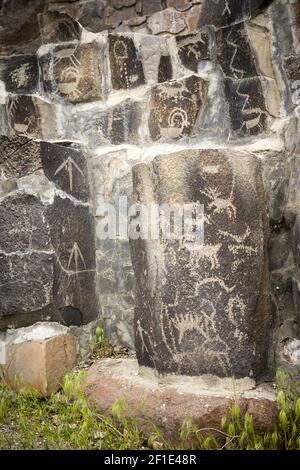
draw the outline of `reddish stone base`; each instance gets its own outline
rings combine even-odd
[[[121,397],[125,400],[127,406],[126,417],[137,417],[141,428],[148,437],[151,432],[150,420],[156,425],[166,438],[174,440],[178,439],[182,423],[187,418],[191,418],[199,429],[210,427],[220,429],[220,423],[223,416],[227,415],[234,401],[234,396],[240,407],[243,416],[247,411],[252,415],[256,430],[267,431],[274,425],[278,413],[275,400],[275,392],[272,384],[255,387],[251,379],[243,379],[235,381],[228,379],[219,379],[213,376],[193,377],[173,376],[157,377],[149,369],[139,370],[136,359],[127,358],[123,359],[103,359],[94,364],[89,370],[84,390],[87,395],[96,405],[101,412],[111,414],[113,403]]]

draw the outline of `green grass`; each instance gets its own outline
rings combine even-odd
[[[83,371],[76,374],[68,374],[65,378],[61,390],[47,398],[40,398],[32,391],[24,389],[17,393],[4,386],[0,387],[0,449],[7,449],[134,449],[141,448],[143,441],[141,434],[133,421],[127,423],[126,429],[109,417],[101,415],[88,403],[80,388],[85,375]]]
[[[81,371],[75,374],[67,374],[60,391],[47,398],[42,398],[32,391],[24,389],[17,393],[4,386],[0,386],[0,449],[81,449],[132,450],[146,447],[158,450],[165,449],[193,449],[208,450],[212,449],[225,450],[245,449],[250,450],[300,449],[300,398],[292,392],[285,374],[280,370],[276,376],[279,389],[277,397],[278,407],[278,422],[269,433],[261,433],[255,430],[251,415],[242,416],[239,406],[235,403],[222,419],[219,427],[215,429],[199,429],[187,418],[182,426],[179,442],[175,444],[169,443],[150,420],[149,425],[152,430],[151,438],[145,439],[137,424],[137,419],[126,419],[126,404],[121,397],[112,407],[113,418],[99,413],[86,399],[81,388],[86,373]]]

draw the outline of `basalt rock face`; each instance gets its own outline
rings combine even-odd
[[[265,298],[268,287],[266,249],[268,233],[266,222],[266,204],[260,164],[252,155],[231,152],[206,150],[202,151],[185,151],[155,158],[151,164],[134,166],[134,195],[137,201],[148,207],[152,204],[182,204],[203,202],[205,210],[205,244],[196,248],[185,239],[171,240],[165,239],[132,241],[133,264],[137,281],[135,323],[137,356],[141,365],[155,368],[160,373],[171,372],[186,375],[199,375],[207,373],[216,375],[241,377],[253,375],[258,376],[266,367],[271,319],[269,301]]]
[[[97,319],[112,343],[137,349],[140,363],[164,372],[196,374],[210,372],[219,375],[270,377],[278,365],[298,371],[300,292],[299,258],[300,170],[299,162],[300,44],[299,2],[292,0],[165,0],[14,1],[4,0],[0,4],[0,141],[0,215],[2,232],[0,238],[0,327],[29,325],[37,321],[53,320],[69,325],[81,325]],[[158,203],[177,202],[204,204],[204,247],[197,253],[173,241],[131,240],[120,221],[132,202],[141,199]],[[114,206],[116,227],[109,227],[109,236],[102,236],[107,204]],[[126,198],[127,208],[120,208],[120,198]]]
[[[31,317],[37,320],[56,320],[68,325],[88,323],[98,317],[98,304],[96,292],[96,268],[94,220],[91,214],[89,186],[84,154],[77,148],[73,146],[34,142],[23,137],[11,138],[2,137],[1,144],[3,150],[1,166],[2,179],[0,186],[2,192],[0,200],[1,238],[0,254],[1,258],[1,284],[0,288],[1,300],[1,326],[10,325],[26,326]]]

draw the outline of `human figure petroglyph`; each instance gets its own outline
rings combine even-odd
[[[28,64],[23,64],[11,72],[10,75],[11,80],[16,84],[17,88],[24,86],[28,81],[30,78],[30,65]]]
[[[219,5],[220,3],[220,1],[222,2],[224,1],[224,10],[222,12],[222,16],[224,16],[227,12],[230,16],[231,15],[231,11],[229,5],[229,0],[215,0],[211,0],[215,5]]]
[[[145,342],[145,339],[146,337],[149,343],[149,335],[147,331],[143,329],[142,325],[141,327],[141,322],[139,319],[137,322],[136,335],[139,339],[141,342],[142,346],[142,350],[143,352],[146,351],[149,355],[150,353],[150,351],[147,346]]]

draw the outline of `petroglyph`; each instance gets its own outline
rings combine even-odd
[[[117,90],[124,89],[130,89],[136,87],[145,83],[145,80],[142,62],[137,55],[137,51],[132,38],[130,36],[122,35],[115,35],[111,34],[109,37],[109,49],[110,63],[112,74],[112,87]]]
[[[192,251],[176,240],[153,241],[149,240],[131,241],[133,263],[137,281],[136,332],[137,342],[137,353],[140,364],[156,368],[160,373],[171,372],[193,375],[201,373],[211,373],[221,376],[244,376],[254,372],[257,363],[256,351],[264,349],[268,330],[260,331],[255,330],[257,315],[269,315],[268,310],[261,312],[258,307],[262,284],[264,241],[265,202],[262,198],[263,192],[258,160],[253,155],[219,151],[199,151],[195,150],[157,157],[152,164],[134,167],[134,179],[138,188],[135,193],[138,202],[145,204],[159,201],[165,203],[188,201],[201,201],[210,223],[205,223],[205,237],[204,246]],[[241,191],[247,194],[247,200],[240,197]],[[243,165],[237,165],[243,159]]]
[[[220,29],[216,34],[217,52],[218,62],[225,76],[235,79],[239,79],[255,77],[258,75],[255,62],[254,56],[250,46],[249,40],[247,35],[247,31],[243,23],[226,28]]]
[[[84,268],[86,268],[86,264],[84,258],[80,249],[76,241],[74,244],[71,251],[67,267],[67,269],[69,269],[73,263],[75,267],[75,271],[77,274],[80,270],[79,271],[80,262]]]
[[[73,191],[73,167],[81,174],[84,179],[84,174],[81,169],[73,159],[69,156],[57,169],[55,172],[55,175],[59,174],[65,168],[68,173],[69,177],[70,191]]]
[[[149,121],[149,126],[151,137],[155,140],[162,138],[160,137],[175,139],[190,135],[192,131],[201,108],[206,103],[207,91],[207,83],[197,76],[193,75],[187,79],[181,80],[171,81],[153,88],[151,95],[151,111]]]
[[[236,219],[236,208],[232,201],[233,201],[233,187],[229,199],[225,199],[221,197],[221,193],[219,189],[215,188],[210,188],[206,190],[201,191],[208,197],[211,202],[209,202],[208,207],[211,211],[212,208],[214,214],[219,214],[225,211],[230,219]]]
[[[200,60],[210,60],[210,37],[208,31],[202,31],[196,34],[177,36],[176,39],[179,57],[182,63],[186,68],[196,72],[198,71],[198,67]]]
[[[99,63],[99,46],[95,43],[88,43],[79,45],[69,44],[65,46],[54,46],[50,52],[40,57],[40,63],[43,79],[43,85],[45,93],[62,98],[73,103],[97,100],[102,99],[102,78]]]
[[[236,81],[229,79],[225,79],[225,93],[228,101],[229,111],[229,115],[233,131],[240,135],[256,135],[265,131],[267,127],[267,122],[268,114],[266,110],[265,100],[263,92],[262,84],[259,78],[253,78]]]

